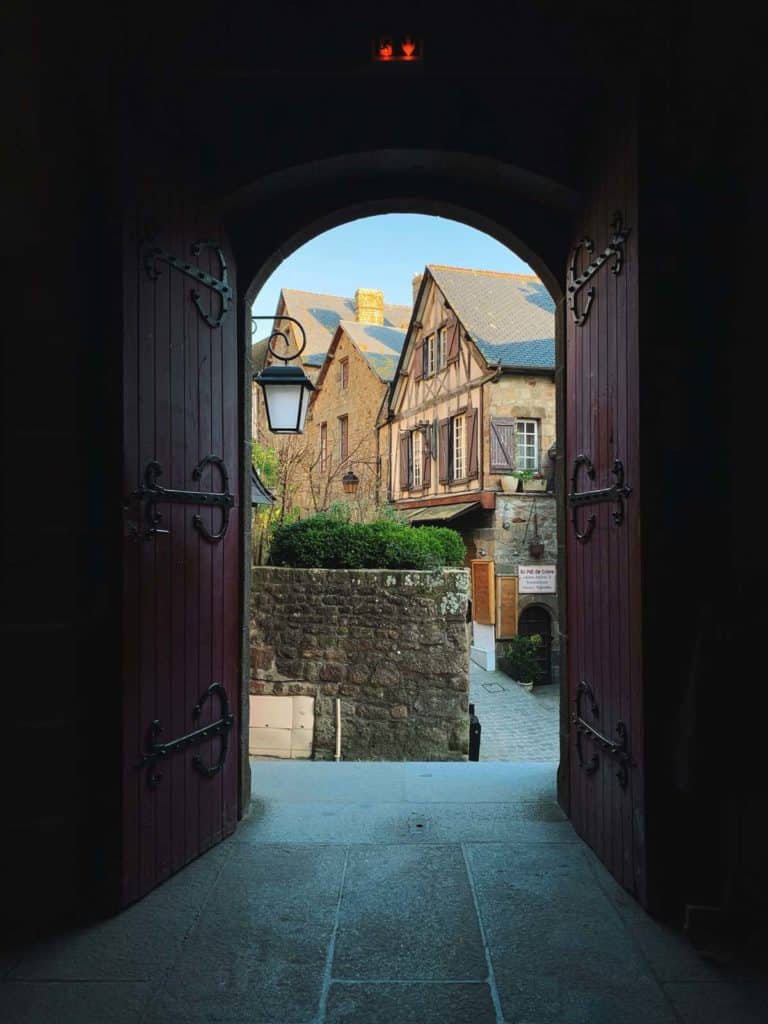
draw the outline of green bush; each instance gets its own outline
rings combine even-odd
[[[370,523],[351,523],[345,510],[334,508],[294,523],[278,527],[273,536],[270,551],[270,564],[277,566],[354,569],[364,568],[429,569],[462,564],[465,554],[464,544],[457,532],[445,527],[411,527],[387,516]]]
[[[539,682],[541,674],[540,664],[538,658],[538,653],[542,643],[542,637],[538,634],[518,635],[513,637],[504,645],[503,652],[508,665],[508,672],[511,677],[520,683],[534,685]]]

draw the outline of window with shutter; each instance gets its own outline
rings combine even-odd
[[[469,408],[465,416],[466,434],[466,474],[468,478],[473,479],[478,477],[479,473],[478,444],[478,409],[474,408]]]
[[[348,416],[338,417],[339,427],[339,458],[342,463],[348,458],[348,439],[349,435],[348,428]]]
[[[411,473],[413,489],[422,487],[423,463],[422,457],[423,443],[423,435],[420,430],[415,430],[411,432],[411,465],[412,469]]]
[[[400,434],[399,480],[401,490],[408,490],[410,486],[410,431],[405,431]]]
[[[451,457],[450,449],[451,445],[451,422],[450,417],[439,421],[439,437],[438,452],[439,474],[439,482],[444,483],[450,482],[451,477],[450,473]]]
[[[429,487],[431,483],[431,455],[430,448],[431,426],[427,426],[421,435],[423,439],[422,446],[422,486]]]
[[[422,379],[424,367],[423,364],[423,342],[421,341],[415,345],[413,358],[414,376],[414,380],[418,381]]]
[[[460,326],[458,320],[454,319],[447,327],[448,337],[447,360],[449,364],[459,361],[459,340]]]
[[[320,473],[325,473],[328,468],[328,454],[327,431],[327,421],[320,424],[320,441],[319,464]]]
[[[493,417],[490,424],[490,469],[502,472],[511,472],[515,467],[515,419],[506,417]]]

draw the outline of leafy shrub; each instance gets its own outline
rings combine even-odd
[[[541,670],[538,653],[542,643],[542,637],[538,634],[529,635],[516,635],[503,645],[504,657],[507,662],[509,675],[519,683],[534,685],[540,681]]]
[[[446,527],[413,527],[387,516],[370,523],[351,523],[348,512],[335,508],[291,524],[278,527],[275,531],[270,550],[270,564],[277,566],[354,569],[363,568],[428,569],[461,564],[465,555],[464,543],[456,532]]]

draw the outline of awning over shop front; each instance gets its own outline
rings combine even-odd
[[[424,507],[408,508],[402,510],[403,514],[407,517],[410,523],[431,522],[449,522],[482,505],[479,501]]]

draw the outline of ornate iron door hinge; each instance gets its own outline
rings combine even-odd
[[[160,528],[163,516],[155,510],[158,503],[174,503],[220,507],[222,511],[222,522],[218,532],[212,534],[202,521],[200,514],[193,515],[193,524],[206,540],[212,543],[221,540],[227,532],[229,521],[229,510],[234,504],[234,497],[229,490],[229,474],[225,463],[219,456],[207,455],[198,464],[192,472],[193,479],[200,479],[205,468],[209,465],[216,466],[220,472],[223,488],[222,492],[183,491],[163,487],[156,482],[163,472],[162,466],[156,461],[149,462],[144,471],[144,483],[124,503],[124,507],[129,507],[133,499],[138,499],[139,503],[144,503],[144,516],[147,525],[143,531],[133,525],[133,535],[146,540],[157,534],[168,534],[169,530]]]
[[[581,699],[585,696],[589,699],[591,715],[595,718],[599,718],[599,708],[596,702],[592,687],[583,679],[578,686],[575,701],[575,710],[572,714],[571,721],[575,728],[576,738],[575,742],[578,762],[588,775],[592,775],[598,770],[600,763],[599,753],[595,752],[589,761],[585,760],[582,748],[582,738],[585,737],[602,750],[619,761],[619,765],[616,776],[622,788],[626,788],[628,781],[628,769],[631,763],[631,759],[628,749],[628,731],[624,721],[618,721],[615,728],[617,739],[613,740],[603,734],[582,717]]]
[[[222,250],[216,243],[197,241],[191,247],[192,256],[199,257],[203,247],[211,248],[216,252],[221,270],[221,279],[217,278],[156,245],[150,243],[145,246],[144,260],[145,268],[150,279],[155,280],[161,275],[155,263],[159,260],[178,270],[198,283],[207,287],[220,295],[220,309],[218,317],[214,317],[204,311],[201,301],[200,293],[195,287],[191,291],[191,297],[201,317],[213,328],[219,327],[228,313],[232,302],[232,290],[228,278],[228,269]]]
[[[614,275],[618,275],[621,271],[623,263],[623,247],[631,229],[623,227],[622,213],[616,211],[612,224],[613,232],[610,242],[600,254],[593,259],[591,258],[595,248],[593,240],[586,237],[575,246],[568,269],[567,291],[568,305],[577,326],[583,325],[588,316],[595,293],[594,287],[589,287],[583,311],[579,312],[576,301],[578,294],[608,260],[613,258],[614,262],[611,270]],[[576,264],[578,254],[581,248],[585,249],[591,261],[582,272],[577,275]]]
[[[216,721],[166,743],[157,743],[156,738],[162,731],[161,720],[155,720],[151,723],[149,749],[137,763],[138,768],[148,767],[147,785],[151,788],[157,788],[163,776],[154,770],[156,762],[166,757],[170,754],[184,750],[216,735],[221,735],[221,744],[218,761],[212,765],[206,765],[198,754],[191,760],[195,770],[206,777],[211,777],[218,773],[224,765],[227,756],[229,733],[234,721],[234,716],[229,711],[229,703],[226,691],[221,683],[213,683],[205,692],[193,709],[192,714],[193,719],[199,719],[204,704],[210,696],[217,695],[220,701],[221,717]]]
[[[624,467],[621,460],[615,459],[611,472],[616,478],[616,482],[612,487],[578,492],[576,489],[578,473],[581,466],[585,467],[588,477],[593,481],[595,477],[595,468],[586,454],[580,454],[575,458],[571,478],[571,491],[566,499],[572,510],[571,521],[578,541],[587,541],[596,525],[596,517],[594,513],[589,516],[586,527],[582,533],[578,530],[577,511],[580,507],[608,502],[618,504],[618,508],[611,514],[615,525],[621,525],[624,520],[624,499],[628,498],[632,492],[632,488],[624,483]]]

